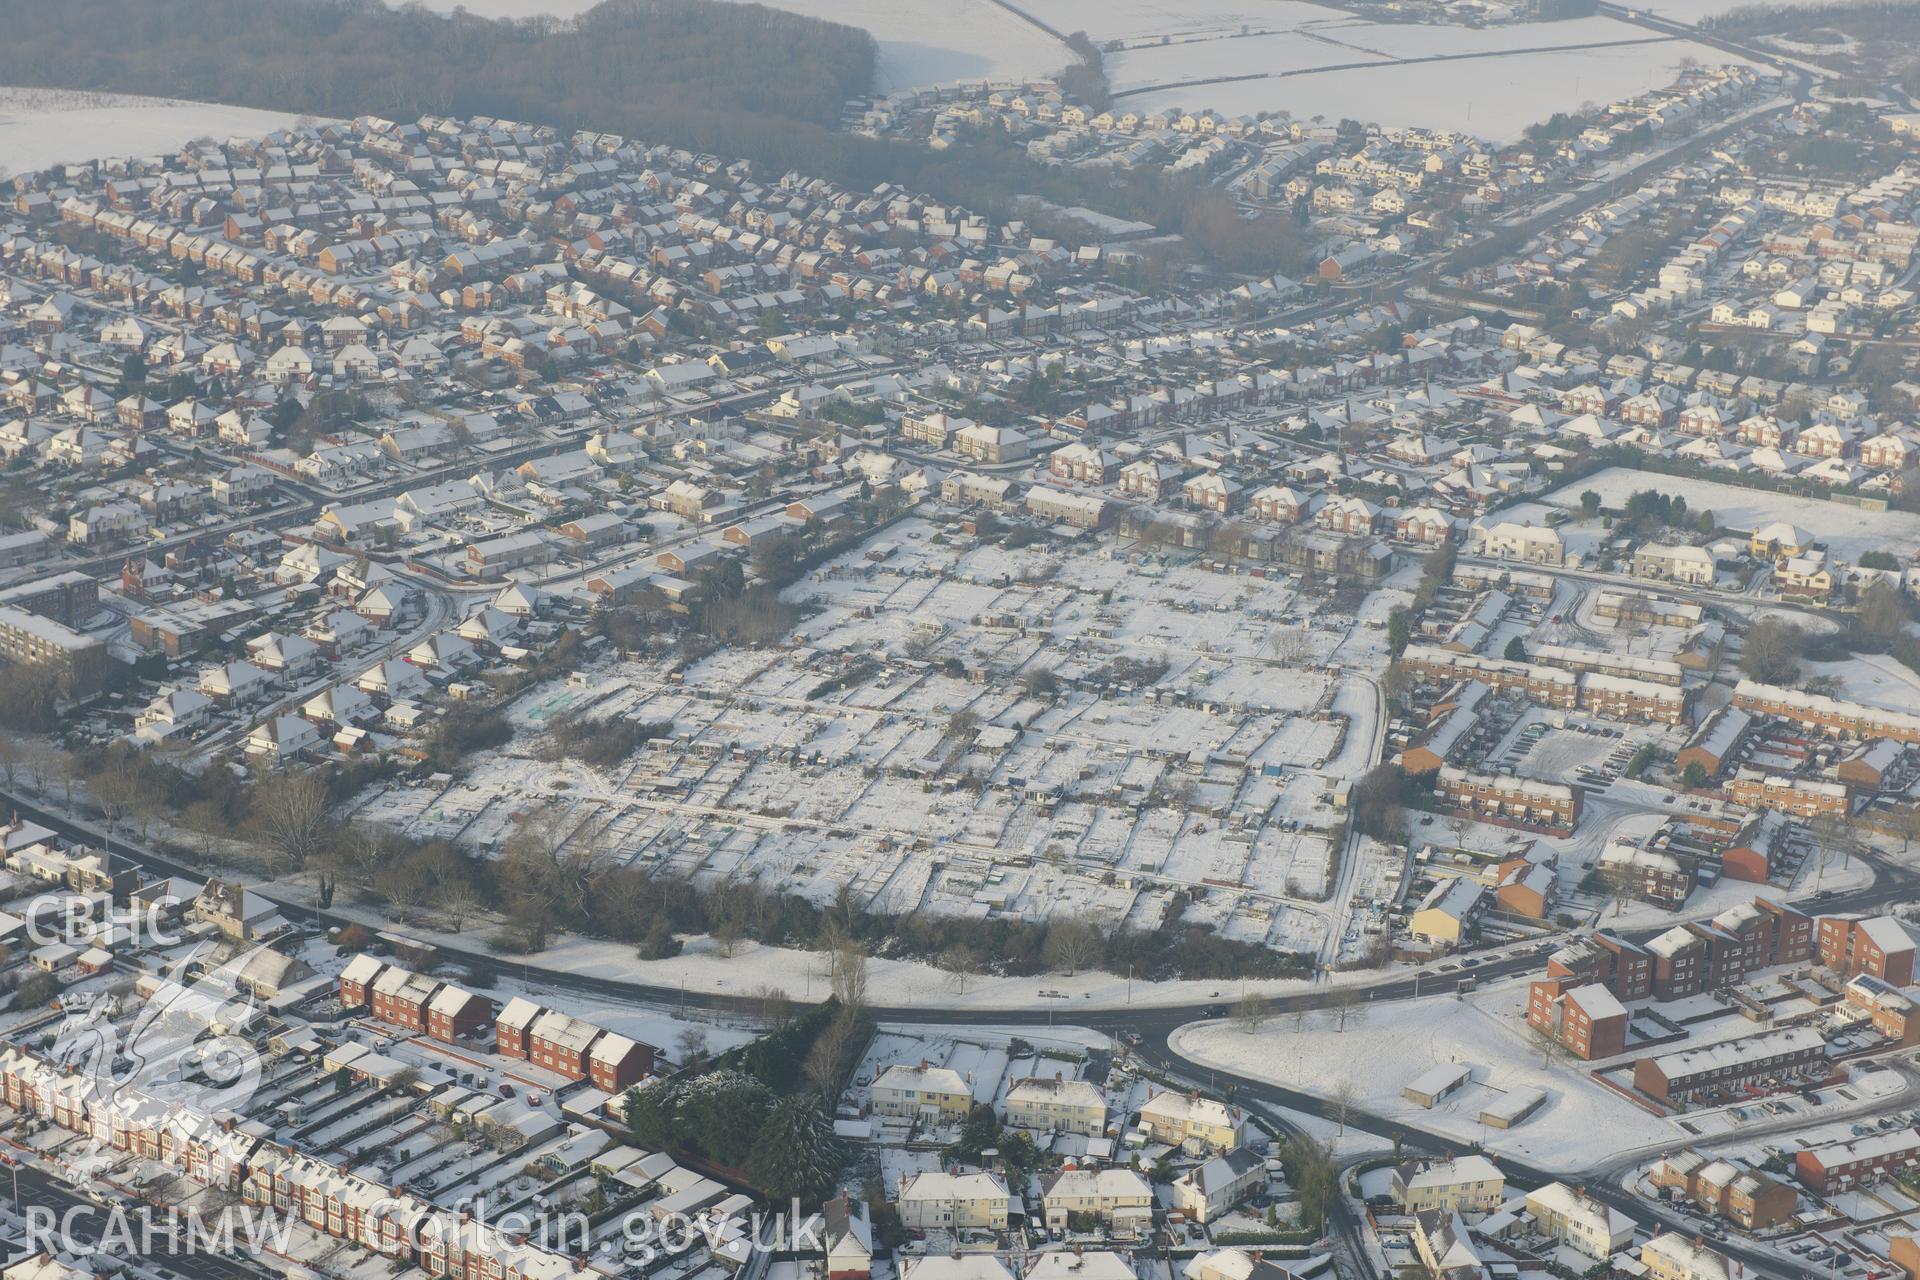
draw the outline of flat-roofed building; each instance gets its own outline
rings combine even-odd
[[[106,682],[112,661],[106,645],[99,637],[88,636],[50,618],[7,605],[0,605],[0,659],[22,665],[43,667],[55,673],[64,694],[80,700],[97,694]]]

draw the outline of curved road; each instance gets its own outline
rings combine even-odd
[[[1063,1001],[1056,1007],[997,1010],[924,1004],[870,1007],[874,1020],[909,1024],[1038,1026],[1059,1023],[1138,1038],[1140,1055],[1163,1070],[1196,1085],[1205,1080],[1211,1088],[1230,1087],[1237,1102],[1259,1111],[1278,1132],[1298,1132],[1280,1112],[1289,1111],[1338,1120],[1327,1101],[1313,1094],[1220,1070],[1181,1054],[1172,1041],[1180,1026],[1224,1013],[1224,995],[1207,1004],[1085,1009]],[[677,987],[539,968],[540,981],[552,988],[666,1008],[691,1007],[757,1019],[760,1002],[757,997],[686,991]],[[1866,910],[1913,897],[1920,888],[1920,871],[1864,854],[1874,864],[1878,878],[1870,888],[1797,899],[1798,905],[1823,912]],[[1614,1153],[1588,1171],[1588,1190],[1643,1225],[1667,1225],[1650,1204],[1613,1181],[1638,1154]],[[1400,1136],[1407,1151],[1436,1153],[1459,1150],[1460,1140],[1389,1118],[1349,1109],[1344,1120],[1360,1129]],[[76,842],[101,847],[104,835],[91,821],[75,820],[14,792],[0,790],[0,799],[18,816],[39,823]],[[153,872],[199,880],[205,872],[117,838],[111,846],[116,856]],[[1422,974],[1356,985],[1374,1002],[1408,999],[1445,990]],[[1538,946],[1482,963],[1470,971],[1474,977],[1507,976],[1536,968],[1540,961]],[[324,927],[358,923],[345,915],[275,898],[284,916]],[[1717,1246],[1759,1274],[1772,1274],[1782,1265],[1774,1254],[1729,1241]],[[1323,987],[1274,998],[1271,1004],[1275,1014],[1326,1007],[1331,991]],[[1566,1176],[1505,1157],[1492,1158],[1518,1185],[1539,1185]],[[436,949],[446,959],[492,971],[514,967],[493,953],[442,945]],[[1354,1257],[1363,1260],[1357,1224],[1342,1204],[1332,1225]],[[1645,941],[1672,925],[1620,931],[1628,940]]]

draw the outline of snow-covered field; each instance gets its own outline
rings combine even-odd
[[[1209,108],[1233,115],[1286,110],[1298,118],[1359,119],[1395,126],[1422,124],[1506,140],[1553,113],[1620,98],[1669,84],[1685,58],[1716,66],[1731,56],[1685,39],[1577,50],[1570,46],[1648,39],[1647,30],[1604,17],[1487,28],[1374,23],[1304,0],[1027,0],[1018,7],[1061,33],[1084,31],[1102,46],[1118,41],[1126,47],[1105,55],[1110,81],[1127,109]],[[760,0],[772,7],[864,28],[879,42],[878,89],[883,91],[976,78],[1025,78],[1054,74],[1073,57],[1061,42],[991,0]],[[471,0],[466,9],[485,17],[573,16],[591,7],[589,0]],[[1689,19],[1732,7],[1737,0],[1681,0]],[[1407,60],[1459,54],[1477,55],[1464,64]],[[430,7],[451,11],[457,0],[426,0]],[[1188,83],[1236,76],[1261,78],[1197,85]]]
[[[1027,0],[1023,8],[1062,32],[1084,31],[1101,45],[1116,40],[1130,44],[1166,40],[1212,40],[1254,32],[1282,30],[1310,22],[1347,22],[1352,18],[1341,10],[1296,0],[1106,0]]]
[[[1803,678],[1833,677],[1841,680],[1840,697],[1867,705],[1906,711],[1920,703],[1920,675],[1888,655],[1876,654],[1862,654],[1837,662],[1804,664]]]
[[[1706,19],[1722,15],[1751,4],[1754,0],[1657,0],[1656,3],[1638,6],[1647,14],[1675,22],[1696,26]],[[1811,0],[1816,4],[1838,3],[1840,0]]]
[[[1299,118],[1358,119],[1396,126],[1417,124],[1457,129],[1504,141],[1552,113],[1622,98],[1671,83],[1685,58],[1714,66],[1731,60],[1727,55],[1683,39],[1618,45],[1612,42],[1647,40],[1645,29],[1604,17],[1483,29],[1369,23],[1290,3],[1307,16],[1277,33],[1133,48],[1107,57],[1110,79],[1131,111],[1207,107],[1232,115],[1284,110]],[[1233,75],[1262,77],[1209,84],[1190,83]],[[1412,62],[1437,55],[1453,61]]]
[[[1592,1166],[1600,1158],[1636,1150],[1652,1151],[1709,1137],[1739,1135],[1739,1118],[1725,1110],[1689,1113],[1684,1127],[1674,1118],[1656,1116],[1589,1080],[1586,1064],[1557,1057],[1546,1066],[1522,1019],[1528,986],[1525,981],[1503,982],[1465,999],[1441,997],[1355,1008],[1342,1032],[1332,1012],[1279,1017],[1254,1032],[1231,1020],[1191,1023],[1174,1033],[1176,1051],[1220,1069],[1332,1099],[1343,1081],[1352,1081],[1354,1107],[1565,1173]],[[1837,1098],[1829,1109],[1798,1108],[1810,1120],[1866,1109],[1906,1086],[1899,1074],[1862,1065],[1848,1089],[1852,1098]],[[1427,1109],[1402,1097],[1402,1089],[1428,1069],[1447,1063],[1472,1068],[1471,1082]],[[1481,1124],[1480,1111],[1514,1089],[1544,1089],[1547,1100],[1518,1126],[1504,1131]],[[1751,1034],[1752,1028],[1736,1017],[1694,1031],[1694,1044]],[[1376,1070],[1353,1072],[1355,1062],[1379,1064]]]
[[[1054,74],[1074,58],[1069,50],[1043,31],[988,0],[758,0],[771,7],[864,28],[878,41],[877,89],[885,91],[978,78],[1022,79]]]
[[[989,0],[756,0],[770,7],[862,28],[872,34],[879,45],[877,88],[884,91],[977,78],[1021,79],[1054,74],[1074,58],[1063,44]],[[515,19],[544,15],[569,19],[593,7],[597,0],[425,0],[429,8],[449,12],[459,4],[478,17]],[[1078,26],[1064,26],[1059,29],[1070,32]]]
[[[1232,1022],[1190,1024],[1176,1033],[1174,1047],[1181,1053],[1221,1069],[1331,1097],[1341,1081],[1351,1080],[1358,1089],[1353,1101],[1361,1109],[1491,1147],[1551,1169],[1577,1168],[1593,1162],[1593,1133],[1606,1131],[1615,1151],[1673,1141],[1679,1130],[1671,1123],[1591,1084],[1578,1064],[1558,1063],[1543,1068],[1541,1054],[1523,1037],[1518,1002],[1506,991],[1497,1000],[1437,998],[1358,1009],[1341,1032],[1333,1013],[1311,1013],[1298,1027],[1293,1017],[1279,1018],[1254,1033]],[[1429,1068],[1454,1063],[1473,1068],[1473,1081],[1429,1110],[1402,1098],[1401,1090]],[[1507,1091],[1528,1086],[1546,1090],[1547,1100],[1523,1124],[1504,1132],[1486,1129],[1477,1118],[1481,1110]],[[1352,1072],[1356,1061],[1383,1064],[1378,1071]]]
[[[296,117],[284,113],[178,100],[30,88],[0,88],[0,166],[13,173],[29,172],[60,163],[165,153],[199,137],[259,136],[290,124]]]
[[[1775,520],[1787,521],[1812,534],[1840,558],[1854,561],[1865,550],[1882,549],[1905,557],[1920,549],[1920,514],[1899,511],[1869,512],[1839,502],[1793,496],[1706,480],[1649,473],[1611,467],[1554,492],[1545,501],[1563,507],[1577,510],[1581,493],[1589,489],[1599,492],[1604,506],[1617,509],[1636,491],[1650,489],[1684,497],[1692,511],[1712,510],[1720,527],[1746,531]]]
[[[450,12],[457,7],[463,8],[475,16],[490,19],[509,19],[514,20],[543,16],[565,19],[574,17],[596,5],[601,0],[428,0],[427,8],[437,11]]]

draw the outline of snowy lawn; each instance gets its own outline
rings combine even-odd
[[[1920,675],[1886,654],[1860,654],[1836,663],[1804,663],[1803,679],[1836,678],[1841,682],[1839,697],[1863,704],[1907,712],[1920,703]]]
[[[1719,526],[1748,532],[1772,521],[1788,521],[1811,534],[1842,559],[1855,560],[1865,550],[1884,549],[1905,557],[1920,548],[1920,514],[1896,511],[1869,512],[1841,503],[1782,494],[1713,481],[1610,467],[1547,495],[1547,502],[1569,509],[1578,509],[1581,493],[1591,488],[1600,494],[1604,507],[1620,508],[1634,492],[1651,488],[1670,495],[1684,496],[1691,511],[1711,510]]]
[[[1563,1172],[1581,1171],[1605,1157],[1638,1150],[1650,1153],[1708,1138],[1737,1138],[1745,1122],[1729,1108],[1659,1118],[1590,1080],[1586,1064],[1557,1055],[1546,1065],[1522,1018],[1528,984],[1523,980],[1500,983],[1466,998],[1438,997],[1376,1006],[1359,1005],[1341,1032],[1331,1011],[1275,1019],[1256,1032],[1234,1023],[1191,1023],[1174,1033],[1174,1048],[1206,1065],[1331,1099],[1342,1082],[1352,1081],[1354,1108]],[[1865,1064],[1855,1067],[1855,1078],[1819,1109],[1796,1106],[1812,1125],[1863,1111],[1885,1110],[1886,1099],[1906,1086],[1900,1074]],[[1403,1098],[1400,1090],[1432,1067],[1455,1064],[1471,1068],[1471,1081],[1428,1110]],[[1530,1086],[1545,1091],[1547,1100],[1518,1126],[1505,1131],[1481,1124],[1479,1114],[1506,1093]],[[1692,1043],[1707,1043],[1754,1032],[1749,1024],[1733,1019],[1697,1033]],[[1378,1064],[1372,1071],[1355,1073],[1354,1062]]]
[[[1465,1000],[1445,997],[1360,1007],[1340,1032],[1332,1012],[1276,1019],[1255,1033],[1233,1024],[1192,1023],[1175,1034],[1175,1047],[1184,1054],[1221,1069],[1331,1098],[1340,1082],[1352,1081],[1355,1107],[1465,1142],[1477,1142],[1552,1169],[1577,1169],[1595,1161],[1594,1132],[1608,1132],[1614,1151],[1675,1141],[1678,1127],[1600,1088],[1585,1076],[1584,1065],[1558,1061],[1546,1067],[1518,1015],[1525,998],[1525,984],[1502,984]],[[1472,1081],[1428,1110],[1402,1098],[1402,1088],[1429,1069],[1442,1063],[1472,1067]],[[1544,1089],[1548,1098],[1525,1122],[1505,1132],[1483,1126],[1479,1112],[1507,1091],[1528,1086]],[[1375,1071],[1353,1072],[1354,1062],[1377,1063]]]

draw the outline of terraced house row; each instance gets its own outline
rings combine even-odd
[[[1567,710],[1577,709],[1612,718],[1678,725],[1685,722],[1690,696],[1685,689],[1668,682],[1624,677],[1598,670],[1574,670],[1567,667],[1493,658],[1434,647],[1409,645],[1400,658],[1403,667],[1418,678],[1436,682],[1474,679],[1498,691],[1516,691],[1538,705]]]
[[[339,979],[340,1002],[349,1008],[365,1006],[376,1019],[449,1044],[465,1042],[551,1070],[573,1080],[591,1080],[595,1087],[613,1094],[642,1082],[653,1072],[654,1047],[520,998],[511,999],[496,1018],[491,1000],[432,977],[361,954],[349,963]]]

